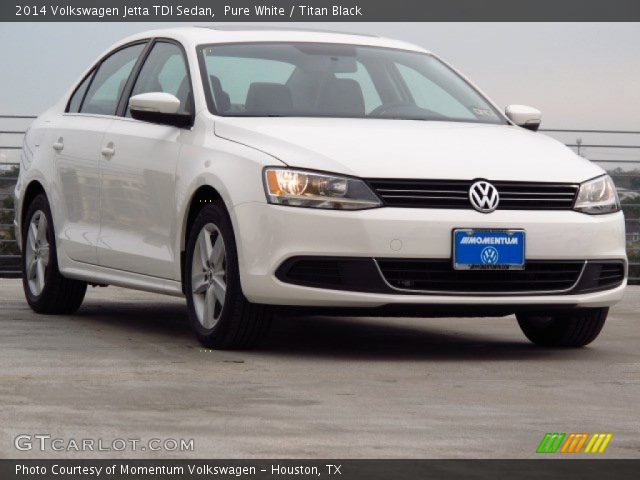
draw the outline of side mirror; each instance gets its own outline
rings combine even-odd
[[[171,94],[162,92],[150,92],[140,94],[133,96],[129,99],[129,106],[132,118],[139,120],[185,128],[193,125],[193,117],[189,114],[177,113],[180,107],[180,100]]]
[[[506,107],[505,112],[506,116],[515,124],[519,126],[536,132],[540,127],[542,114],[539,110],[528,106],[520,105],[510,105]]]

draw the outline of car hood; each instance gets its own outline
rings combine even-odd
[[[226,117],[215,120],[215,132],[217,136],[260,150],[280,160],[289,166],[334,172],[368,178],[419,178],[471,180],[476,179],[552,182],[581,182],[602,174],[603,170],[594,164],[578,156],[558,141],[544,135],[513,126],[466,123],[403,120],[276,117]]]

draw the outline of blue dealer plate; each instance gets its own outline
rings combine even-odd
[[[457,229],[453,233],[453,263],[454,269],[461,270],[481,269],[498,270],[523,269],[525,261],[525,230],[514,229],[506,230]]]

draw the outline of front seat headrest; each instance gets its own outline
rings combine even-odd
[[[333,78],[326,81],[321,87],[317,102],[317,109],[319,113],[324,114],[360,117],[365,115],[365,105],[362,90],[358,82],[352,79]]]
[[[230,109],[231,105],[230,97],[228,93],[224,91],[222,87],[221,82],[218,77],[214,75],[210,75],[210,81],[215,105],[218,112],[222,113],[226,112]]]
[[[292,97],[289,87],[285,85],[273,83],[255,82],[250,85],[247,95],[245,106],[247,113],[259,115],[283,115],[290,114],[293,109]]]

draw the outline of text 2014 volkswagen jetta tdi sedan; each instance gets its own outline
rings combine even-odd
[[[387,39],[331,33],[229,29],[183,28],[141,33],[117,44],[86,71],[64,98],[35,121],[25,136],[21,169],[16,191],[16,232],[23,251],[25,296],[34,311],[44,313],[74,312],[82,303],[87,284],[116,285],[186,297],[192,326],[203,344],[219,348],[250,347],[263,335],[274,312],[282,310],[355,315],[422,316],[515,314],[526,336],[538,345],[582,346],[598,336],[611,305],[621,299],[627,278],[623,217],[613,183],[603,170],[538,132],[540,112],[528,107],[510,106],[503,115],[479,90],[436,56],[418,47]]]

